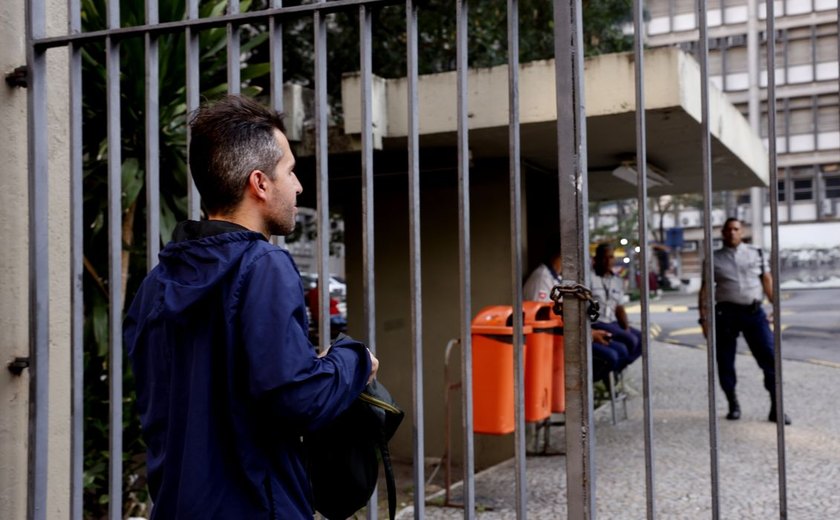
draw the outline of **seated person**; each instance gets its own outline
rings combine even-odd
[[[627,347],[621,343],[614,341],[611,331],[597,330],[593,327],[592,334],[592,349],[593,381],[606,380],[610,372],[619,372],[630,362]],[[550,294],[553,287],[561,281],[562,263],[559,247],[529,275],[523,288],[523,300],[550,302]]]
[[[592,326],[594,330],[606,331],[611,333],[613,340],[621,343],[625,346],[628,356],[626,364],[630,364],[641,356],[641,332],[637,329],[630,327],[626,311],[621,303],[624,297],[623,280],[612,272],[612,264],[614,256],[613,247],[607,243],[602,243],[597,246],[592,269],[590,288],[593,295],[600,303],[600,314],[598,319]]]

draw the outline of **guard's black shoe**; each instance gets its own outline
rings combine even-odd
[[[777,411],[775,408],[771,408],[768,418],[768,421],[776,423],[777,421]],[[784,414],[784,424],[787,425],[791,425],[792,422],[790,418],[787,414]]]
[[[741,415],[741,411],[739,403],[737,398],[733,398],[729,400],[729,412],[726,416],[726,420],[736,420],[740,419]]]

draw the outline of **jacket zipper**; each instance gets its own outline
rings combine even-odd
[[[399,414],[400,410],[392,405],[386,402],[369,395],[370,394],[363,393],[359,395],[360,399],[373,405],[395,414]]]

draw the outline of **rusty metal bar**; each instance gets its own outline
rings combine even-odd
[[[28,118],[27,126],[29,182],[29,405],[28,483],[27,510],[28,519],[44,520],[48,517],[47,510],[49,390],[49,277],[43,274],[49,272],[49,203],[47,190],[43,188],[48,185],[47,78],[46,54],[35,48],[34,41],[45,34],[46,9],[44,0],[28,0],[26,4],[26,53],[28,72],[27,102]]]
[[[186,101],[188,118],[198,109],[200,102],[200,77],[199,73],[200,61],[199,32],[200,28],[194,28],[187,25],[185,34],[186,44]],[[197,221],[200,217],[200,197],[191,172],[188,176],[188,218]],[[187,22],[199,19],[198,0],[187,0]],[[189,145],[191,138],[191,130],[188,124],[187,129],[187,147],[189,155]]]
[[[773,275],[773,314],[775,318],[774,337],[775,389],[776,412],[779,501],[779,514],[781,519],[788,518],[786,463],[786,455],[783,389],[782,341],[780,283],[780,248],[778,224],[778,176],[776,130],[776,92],[775,39],[774,0],[767,0],[766,32],[767,86],[768,142],[771,232],[771,260],[770,271]],[[789,126],[790,118],[789,111],[786,111],[786,122]],[[786,132],[788,143],[786,150],[790,151],[789,140],[790,133]],[[792,192],[787,199],[793,200]]]
[[[361,134],[362,184],[362,216],[363,220],[362,253],[363,271],[362,275],[364,292],[363,311],[365,318],[366,341],[371,351],[376,354],[375,272],[374,237],[374,177],[373,164],[372,79],[372,16],[371,9],[362,4],[359,8],[359,31],[360,35],[361,105],[362,130]],[[368,520],[375,520],[378,516],[378,493],[376,488],[368,501],[367,516]]]
[[[708,312],[704,314],[707,318],[708,335],[707,340],[707,383],[709,424],[711,496],[712,518],[716,520],[720,517],[718,446],[718,430],[716,410],[716,352],[713,272],[714,274],[712,243],[712,201],[713,195],[709,117],[708,43],[707,4],[706,0],[697,0],[697,16],[699,23],[699,52],[697,57],[701,72],[701,158],[703,175],[704,209],[704,255],[706,260],[704,266],[703,282],[706,292],[706,301],[699,304],[707,306]]]
[[[565,209],[560,220],[561,252],[564,278],[585,284],[589,279],[588,180],[586,154],[586,124],[584,108],[582,22],[582,6],[580,0],[554,0],[554,23],[559,195],[560,207]],[[589,520],[595,516],[594,426],[593,419],[590,324],[582,301],[575,298],[567,298],[564,302],[565,335],[566,424],[574,424],[576,428],[567,428],[566,443],[566,456],[568,519]]]
[[[109,37],[106,41],[107,109],[108,202],[108,236],[109,354],[108,365],[110,421],[109,426],[109,480],[109,516],[113,519],[122,518],[122,456],[112,456],[123,452],[122,426],[123,422],[122,405],[123,393],[122,318],[123,286],[122,281],[122,194],[121,177],[122,165],[121,132],[120,44]],[[108,29],[118,28],[120,24],[120,7],[118,2],[108,2]]]
[[[475,517],[474,447],[472,387],[471,298],[471,255],[470,220],[470,155],[469,144],[467,79],[468,75],[468,19],[469,7],[468,0],[457,0],[456,5],[456,46],[458,171],[459,256],[460,283],[459,288],[461,311],[460,335],[461,339],[463,463],[463,498],[465,519],[470,519]]]
[[[649,304],[650,300],[649,285],[649,265],[648,261],[650,249],[648,245],[648,196],[645,87],[644,52],[644,0],[633,0],[634,44],[636,143],[636,159],[638,178],[638,189],[640,262],[641,332],[643,386],[645,470],[645,480],[647,519],[652,520],[656,519],[655,496],[655,478],[653,448],[653,415],[651,373],[650,327]]]
[[[314,72],[315,108],[315,144],[318,258],[318,326],[320,349],[325,352],[329,347],[330,333],[329,310],[329,257],[330,233],[328,175],[328,132],[327,113],[329,108],[327,93],[327,50],[326,13],[317,9],[314,14],[314,40],[315,68]],[[324,5],[324,0],[320,0],[317,5]]]
[[[425,477],[424,464],[425,460],[424,383],[422,323],[422,304],[420,226],[419,141],[418,76],[418,27],[417,6],[414,0],[406,0],[406,29],[408,120],[407,146],[408,150],[409,233],[410,283],[410,295],[413,395],[413,427],[412,431],[413,449],[414,515],[415,520],[425,519]]]
[[[145,86],[146,108],[145,112],[146,130],[146,209],[147,270],[151,270],[157,263],[160,246],[160,191],[159,184],[160,154],[159,137],[160,133],[159,108],[159,47],[157,37],[148,33],[145,36]],[[146,0],[146,24],[153,25],[159,21],[157,0]]]
[[[507,0],[508,22],[507,32],[508,42],[509,139],[510,203],[511,274],[513,310],[514,400],[515,429],[514,436],[516,515],[519,520],[527,517],[526,446],[524,386],[524,370],[523,317],[522,304],[523,300],[522,235],[522,200],[519,87],[519,9],[517,0]]]
[[[83,498],[84,484],[83,479],[84,457],[84,315],[83,270],[84,242],[83,207],[82,82],[82,60],[81,47],[70,44],[69,49],[69,82],[70,204],[70,229],[71,245],[70,262],[71,284],[71,462],[70,479],[71,483],[70,518],[76,520],[83,519]],[[81,31],[81,9],[79,0],[68,0],[68,31],[72,33]]]
[[[240,58],[240,46],[241,42],[240,35],[240,25],[231,22],[226,24],[227,52],[227,71],[228,93],[233,94],[239,94],[241,89]],[[240,13],[240,4],[239,0],[228,0],[228,15],[236,15]]]

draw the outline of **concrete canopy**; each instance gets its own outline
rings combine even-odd
[[[649,182],[649,195],[673,194],[702,191],[700,67],[692,57],[675,48],[661,48],[645,52],[645,81],[648,169],[661,177],[661,184]],[[623,164],[633,167],[636,145],[634,57],[631,52],[590,57],[585,63],[585,96],[590,200],[606,200],[635,197],[637,193],[635,183],[620,179],[612,173]],[[713,189],[717,191],[768,185],[767,153],[761,140],[738,110],[711,84],[709,100]],[[555,172],[557,167],[555,77],[554,60],[547,60],[520,65],[520,122],[522,161],[533,168]],[[507,65],[486,69],[472,69],[468,75],[470,150],[473,158],[502,158],[508,155],[508,90]],[[453,71],[419,77],[419,122],[421,147],[452,147],[456,145],[457,129],[456,75]],[[375,78],[373,85],[373,119],[375,147],[383,150],[405,148],[407,133],[407,83],[405,78],[389,79]],[[357,73],[343,78],[344,133],[351,135],[360,133],[360,82]]]

